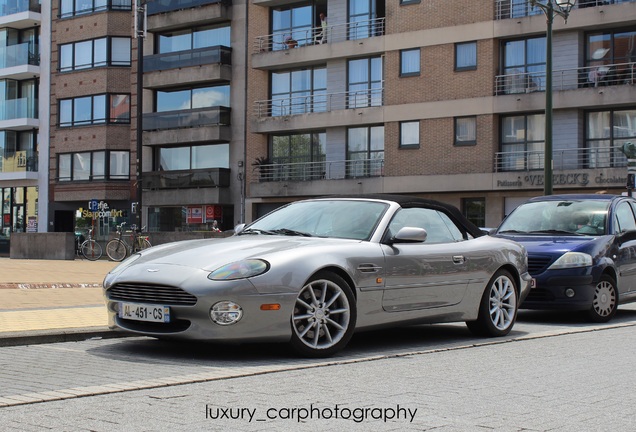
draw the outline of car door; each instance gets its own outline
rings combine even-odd
[[[397,212],[388,227],[389,235],[395,235],[403,226],[424,228],[427,232],[427,238],[425,242],[383,244],[385,259],[385,290],[383,296],[383,309],[390,312],[436,308],[454,305],[461,301],[465,293],[470,276],[469,271],[469,257],[462,252],[462,233],[446,214],[438,210],[423,208],[406,208]]]
[[[636,292],[636,219],[633,206],[627,201],[622,201],[616,206],[615,213],[615,229],[617,234],[618,248],[618,255],[615,259],[616,264],[619,275],[617,283],[618,283],[619,296]]]

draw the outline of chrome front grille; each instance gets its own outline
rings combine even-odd
[[[528,256],[528,272],[532,275],[536,275],[542,273],[548,266],[552,261],[552,256]]]
[[[122,301],[140,303],[148,303],[166,305],[182,305],[191,306],[196,304],[197,297],[177,287],[162,285],[153,285],[134,283],[121,283],[113,286],[105,292],[109,300]]]

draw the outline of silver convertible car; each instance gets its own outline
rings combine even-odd
[[[330,197],[297,201],[280,208],[247,225],[238,226],[233,237],[184,241],[157,246],[132,255],[109,273],[103,282],[110,327],[158,338],[226,342],[261,341],[288,341],[302,355],[313,357],[328,356],[345,347],[355,331],[391,326],[425,323],[465,322],[475,335],[502,336],[509,333],[515,322],[518,306],[528,293],[531,279],[527,271],[526,248],[515,242],[488,236],[463,217],[456,208],[438,202],[405,196],[367,195]]]

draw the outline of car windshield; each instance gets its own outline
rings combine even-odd
[[[506,218],[498,229],[498,233],[534,233],[577,235],[604,235],[606,231],[606,224],[609,202],[597,200],[552,200],[550,201],[529,202],[521,205]]]
[[[266,234],[332,237],[362,240],[366,240],[370,238],[385,211],[389,206],[385,203],[374,201],[350,200],[316,200],[296,202],[276,210],[259,219],[244,229],[240,234]]]

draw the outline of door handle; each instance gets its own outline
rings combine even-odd
[[[457,255],[452,257],[453,263],[458,264],[463,264],[466,260],[464,256],[460,255]]]

